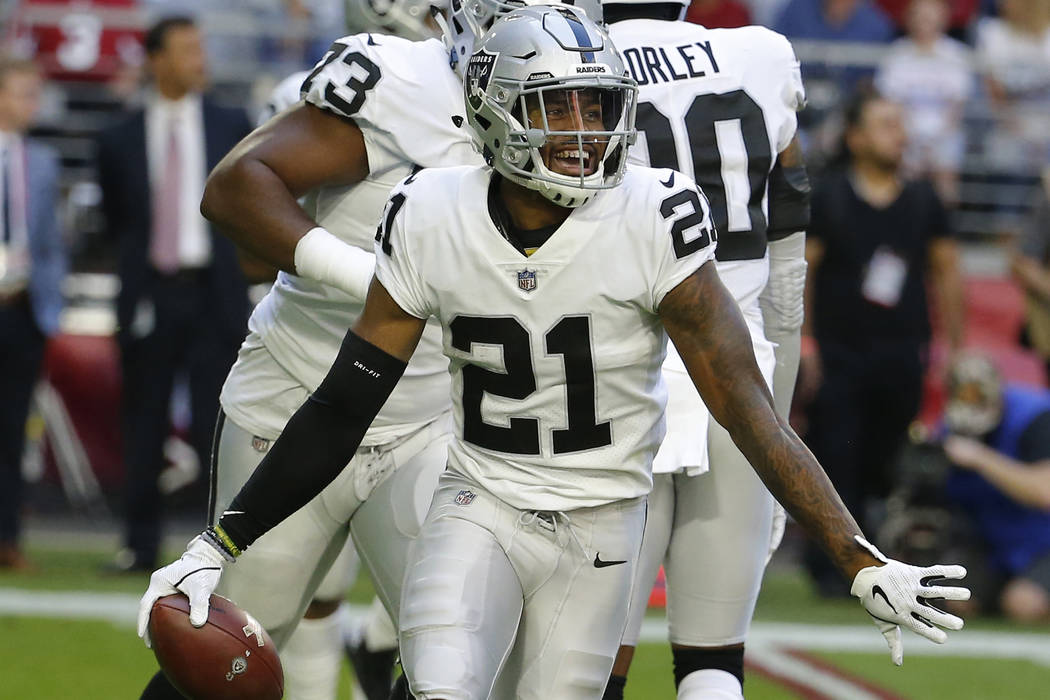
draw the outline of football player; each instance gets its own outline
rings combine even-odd
[[[796,136],[796,112],[805,104],[799,65],[786,38],[763,27],[712,30],[680,20],[689,3],[677,1],[606,0],[603,4],[612,37],[639,86],[639,144],[631,150],[632,160],[691,173],[710,199],[714,225],[720,236],[715,262],[722,282],[740,305],[762,374],[771,384],[779,413],[787,417],[797,369],[805,271],[804,230],[808,222],[808,183]],[[658,568],[663,564],[667,578],[669,631],[679,698],[742,698],[744,641],[758,595],[764,567],[784,528],[781,508],[771,544],[774,501],[726,430],[711,419],[673,346],[663,367],[668,390],[667,434],[654,462],[654,481],[628,627],[605,697],[620,698]]]
[[[417,168],[479,162],[465,119],[460,75],[475,39],[504,7],[487,7],[478,0],[455,2],[447,40],[412,41],[381,34],[357,34],[336,41],[302,85],[302,102],[276,116],[240,143],[210,175],[201,209],[250,254],[281,270],[272,289],[251,315],[247,337],[224,386],[213,473],[212,519],[218,518],[270,448],[294,412],[320,382],[337,353],[341,339],[360,312],[375,263],[371,240],[391,187]],[[327,648],[336,631],[336,601],[311,605],[312,595],[350,533],[387,609],[395,616],[408,546],[427,510],[437,477],[445,465],[449,402],[447,361],[441,354],[439,328],[433,323],[403,379],[337,482],[262,540],[218,590],[252,613],[282,649],[304,613],[313,622],[315,645],[307,642],[303,652]],[[157,672],[142,695],[147,700],[180,697],[163,674]],[[153,590],[175,591],[163,576],[152,579]],[[600,18],[599,0],[577,3]],[[324,653],[328,670],[338,663],[338,657]]]
[[[217,523],[192,541],[183,557],[156,573],[155,580],[175,583],[190,597],[192,620],[206,619],[208,595],[245,549],[336,480],[400,378],[431,316],[438,320],[452,378],[454,430],[447,463],[406,572],[399,622],[403,661],[414,697],[435,700],[487,698],[500,667],[507,666],[497,698],[601,698],[620,641],[643,529],[652,458],[662,437],[664,398],[660,367],[669,335],[713,414],[728,430],[772,491],[830,554],[887,637],[897,640],[902,624],[938,642],[963,622],[927,604],[927,598],[965,599],[966,588],[927,585],[930,577],[961,578],[965,570],[954,566],[914,567],[887,559],[866,541],[815,460],[776,411],[739,307],[722,285],[712,262],[715,245],[708,204],[691,179],[672,170],[625,169],[626,147],[633,137],[635,87],[604,31],[572,7],[521,9],[498,21],[471,57],[466,72],[467,114],[491,166],[428,169],[403,180],[388,200],[376,238],[376,273],[364,307],[323,382],[301,407]],[[144,625],[161,586],[152,586],[141,602],[139,623]]]

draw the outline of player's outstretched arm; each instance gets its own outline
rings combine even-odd
[[[297,198],[318,187],[355,184],[368,176],[369,168],[363,135],[353,121],[304,103],[277,115],[247,136],[217,165],[208,178],[201,206],[202,213],[248,253],[279,269],[341,288],[363,299],[375,264],[373,254],[345,243],[320,228],[299,206]]]
[[[139,608],[138,631],[148,646],[148,620],[154,602],[160,597],[180,591],[190,597],[190,620],[199,627],[207,621],[208,599],[218,583],[223,568],[263,534],[303,506],[333,481],[354,455],[366,431],[402,375],[423,330],[426,321],[406,314],[394,301],[379,282],[373,281],[362,316],[347,334],[336,359],[322,383],[293,416],[253,474],[215,524],[193,540],[179,560],[154,572]]]
[[[890,645],[895,663],[900,663],[901,653],[899,625],[904,625],[934,641],[943,642],[946,635],[934,625],[954,629],[962,628],[962,620],[926,605],[925,598],[967,599],[970,593],[964,588],[929,586],[930,580],[940,577],[960,578],[966,574],[962,567],[915,567],[886,559],[865,541],[859,527],[847,510],[820,465],[782,417],[774,409],[773,400],[756,363],[749,334],[738,307],[720,281],[712,263],[706,263],[664,297],[659,307],[660,317],[711,413],[727,430],[774,496],[825,550],[845,576],[854,582],[852,591],[873,616]]]

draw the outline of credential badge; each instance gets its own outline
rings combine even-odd
[[[517,276],[518,286],[522,291],[530,292],[536,289],[537,285],[537,276],[535,270],[526,270],[518,271]]]
[[[461,490],[454,499],[456,504],[463,505],[463,506],[470,505],[476,497],[475,493],[469,490]]]

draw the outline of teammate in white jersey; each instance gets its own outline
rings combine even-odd
[[[762,374],[771,383],[779,412],[786,417],[797,369],[805,269],[803,229],[808,221],[808,187],[795,136],[797,111],[805,104],[799,65],[786,38],[762,27],[713,30],[679,20],[688,3],[606,0],[604,5],[613,38],[639,85],[639,143],[631,152],[633,161],[692,173],[711,201],[713,220],[720,236],[716,259],[719,276],[742,310]],[[622,700],[627,673],[640,632],[650,590],[661,563],[667,576],[669,631],[679,698],[742,698],[744,643],[769,552],[774,501],[723,427],[712,420],[672,346],[663,368],[668,390],[667,435],[653,464],[654,480],[629,622],[605,698]],[[760,295],[769,303],[760,308]]]
[[[502,667],[496,698],[600,698],[622,633],[644,519],[644,497],[651,485],[649,464],[662,436],[663,391],[660,369],[668,332],[708,404],[779,498],[828,551],[897,649],[902,624],[938,642],[963,622],[926,604],[925,598],[966,598],[967,589],[924,585],[926,577],[962,577],[962,567],[919,568],[887,560],[866,542],[813,457],[774,410],[772,397],[756,364],[746,323],[713,269],[714,235],[704,197],[687,177],[669,170],[625,170],[626,145],[633,138],[634,88],[604,31],[572,7],[519,9],[497,22],[470,59],[466,75],[467,112],[492,166],[424,170],[397,186],[387,205],[377,237],[377,271],[364,308],[325,379],[292,419],[220,520],[194,540],[182,558],[156,574],[189,594],[192,618],[203,613],[225,566],[338,477],[406,367],[430,316],[438,320],[453,382],[455,435],[444,472],[406,574],[399,621],[403,661],[414,697],[432,700],[487,698]],[[143,625],[158,591],[149,591],[139,607]]]
[[[480,162],[465,123],[461,78],[449,64],[472,49],[475,36],[502,10],[455,2],[449,40],[410,41],[381,34],[361,34],[338,40],[302,85],[303,102],[277,116],[238,145],[209,177],[202,209],[247,252],[282,270],[273,288],[251,316],[249,335],[222,391],[224,416],[217,450],[212,511],[214,520],[253,471],[294,412],[319,383],[338,351],[340,340],[359,314],[374,266],[373,236],[391,187],[418,167]],[[447,360],[441,355],[437,325],[426,333],[404,378],[362,442],[363,447],[335,484],[263,539],[219,589],[253,614],[282,648],[305,611],[314,619],[328,619],[323,635],[335,636],[334,602],[306,607],[349,530],[387,608],[396,614],[407,546],[427,510],[438,473],[444,468],[449,400]],[[179,696],[160,672],[142,695],[147,700]],[[407,0],[386,9],[404,21],[420,3]],[[174,591],[171,582],[157,576],[150,589]],[[598,0],[577,3],[600,18]],[[331,641],[306,646],[330,650]]]

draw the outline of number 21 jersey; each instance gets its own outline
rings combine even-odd
[[[508,242],[497,229],[486,206],[493,171],[487,168],[463,167],[422,171],[400,185],[389,200],[377,242],[377,278],[405,312],[420,318],[436,317],[442,326],[444,351],[450,360],[455,437],[449,449],[449,467],[480,483],[515,508],[562,511],[645,495],[651,488],[650,463],[663,435],[664,390],[660,370],[667,340],[656,311],[665,294],[713,257],[715,248],[706,201],[689,179],[670,171],[631,167],[620,187],[600,192],[578,209],[529,258]]]

